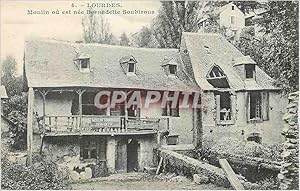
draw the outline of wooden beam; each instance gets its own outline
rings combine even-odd
[[[49,92],[49,90],[38,90],[38,92],[42,95],[43,101],[43,131],[45,131],[45,123],[46,109],[46,96]]]
[[[245,190],[244,186],[241,183],[235,173],[226,159],[219,159],[219,162],[222,168],[225,172],[230,183],[235,190]]]
[[[82,123],[82,94],[87,90],[83,89],[79,89],[77,90],[76,91],[77,95],[78,93],[79,99],[79,117],[80,115],[79,120],[79,125],[80,131],[81,133]]]
[[[26,162],[27,166],[33,165],[32,164],[32,152],[33,134],[33,110],[34,96],[34,92],[32,87],[29,87],[28,96],[28,105],[27,122],[27,160]]]
[[[156,171],[156,175],[158,175],[163,162],[163,157],[161,157]]]

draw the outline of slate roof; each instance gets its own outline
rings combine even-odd
[[[210,70],[214,65],[217,65],[223,70],[227,77],[230,87],[237,91],[244,90],[262,90],[266,89],[271,90],[280,89],[273,85],[274,80],[264,72],[256,65],[256,81],[249,82],[248,80],[243,80],[241,76],[239,76],[238,70],[234,66],[235,62],[233,61],[236,59],[245,56],[238,50],[222,36],[220,34],[206,33],[188,33],[184,32],[182,38],[186,45],[191,62],[194,74],[195,80],[198,84],[202,90],[214,90],[215,88],[206,80],[206,76]],[[208,45],[210,54],[207,54],[207,50],[203,47]],[[250,57],[246,58],[254,63],[255,63]]]
[[[5,88],[6,87],[1,85],[0,88],[0,98],[3,99],[7,99],[8,98],[7,93]]]
[[[117,88],[146,89],[156,90],[185,91],[198,91],[199,87],[194,83],[189,78],[185,73],[181,63],[180,55],[177,49],[160,49],[140,48],[116,46],[97,44],[74,43],[49,40],[31,40],[25,42],[25,74],[27,79],[28,87],[94,87]],[[82,74],[72,60],[76,57],[76,53],[81,52],[90,57],[90,63],[92,72]],[[126,75],[120,64],[120,59],[131,55],[137,60],[136,69],[136,75]],[[166,75],[161,65],[166,58],[171,59],[175,59],[179,64],[176,77],[171,77]]]

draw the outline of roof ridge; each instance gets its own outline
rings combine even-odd
[[[122,46],[118,45],[114,45],[95,43],[79,43],[68,41],[52,39],[28,39],[30,40],[25,40],[26,44],[28,42],[41,42],[57,44],[62,44],[79,47],[82,46],[89,47],[87,46],[94,47],[104,47],[119,48],[126,49],[139,50],[156,51],[179,51],[179,49],[173,48],[154,48],[140,47]]]

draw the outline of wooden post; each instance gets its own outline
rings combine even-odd
[[[29,87],[28,96],[28,105],[27,122],[27,162],[26,160],[27,166],[33,165],[32,164],[32,152],[33,134],[33,110],[34,96],[34,92],[32,87]]]
[[[193,142],[195,147],[197,148],[201,148],[202,146],[203,129],[202,128],[202,120],[201,109],[199,108],[193,108],[193,117],[192,115],[193,121]]]
[[[45,131],[45,126],[46,112],[46,95],[48,94],[49,90],[42,90],[38,92],[42,95],[43,101],[43,131]]]
[[[83,90],[79,89],[80,90],[76,90],[77,95],[78,93],[79,99],[79,127],[81,133],[82,125],[82,94],[87,90]]]
[[[222,168],[225,172],[227,175],[227,177],[230,183],[235,190],[245,190],[244,186],[241,183],[235,173],[226,159],[219,159],[219,162]]]
[[[157,131],[157,148],[160,148],[161,146],[161,141],[160,138],[161,140],[161,135],[160,131]]]

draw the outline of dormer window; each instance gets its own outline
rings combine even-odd
[[[129,75],[133,75],[131,74],[135,75],[136,73],[136,64],[137,62],[133,56],[126,56],[122,58],[121,57],[120,62],[121,66],[126,74]]]
[[[214,65],[207,75],[206,78],[209,83],[215,88],[230,88],[229,84],[227,80],[227,78],[225,74],[218,65]]]
[[[246,79],[250,79],[254,78],[255,70],[255,65],[251,64],[247,64],[246,66],[245,64],[245,69]]]
[[[175,58],[170,59],[166,57],[165,57],[163,61],[163,64],[160,66],[162,66],[165,73],[169,76],[176,76],[177,72],[177,64],[176,60],[173,59]]]
[[[244,80],[253,79],[255,80],[256,76],[255,68],[256,63],[249,57],[251,56],[241,56],[243,57],[238,57],[234,59],[234,66],[237,70],[240,75]]]
[[[85,69],[88,68],[89,63],[89,59],[81,59],[80,62],[81,69]]]
[[[169,70],[171,75],[176,75],[177,66],[175,65],[169,65]]]
[[[90,59],[89,55],[88,55],[84,53],[80,53],[80,55],[79,53],[75,59],[74,58],[74,63],[76,64],[80,71],[81,72],[90,72]]]
[[[129,72],[134,73],[135,73],[135,63],[128,63],[128,72],[131,73]]]

